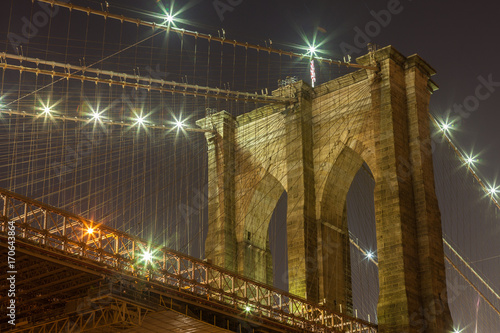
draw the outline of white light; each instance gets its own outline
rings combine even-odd
[[[166,22],[171,23],[174,21],[174,17],[170,14],[167,14],[165,18]]]
[[[89,234],[93,234],[94,230],[92,227],[90,227],[87,229],[87,233]]]
[[[143,123],[144,125],[145,118],[140,116],[138,116],[136,120],[137,122],[138,123],[142,125]]]
[[[250,312],[251,309],[250,306],[246,306],[245,309],[246,312]]]
[[[178,121],[177,119],[175,127],[178,128],[183,128],[184,125],[182,121]]]
[[[443,131],[447,131],[450,127],[450,125],[446,123],[444,123],[443,125],[442,123],[441,129],[442,127]]]
[[[93,118],[94,120],[98,120],[100,119],[100,115],[99,113],[94,111],[93,114]]]
[[[315,55],[315,54],[317,50],[315,46],[310,46],[308,50],[308,53],[312,54],[310,55]]]
[[[152,259],[152,254],[148,251],[146,251],[143,255],[144,260],[147,262],[151,261]]]
[[[368,259],[372,259],[373,257],[373,253],[371,252],[367,252],[366,256],[367,256]]]
[[[497,193],[497,189],[493,187],[491,187],[489,191],[492,195]]]
[[[49,107],[44,107],[43,113],[46,114],[50,114],[51,110]]]

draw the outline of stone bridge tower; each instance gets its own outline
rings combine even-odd
[[[379,71],[360,70],[313,88],[302,82],[278,89],[273,94],[294,97],[297,101],[289,105],[271,105],[234,117],[223,111],[196,122],[201,128],[216,129],[215,134],[207,134],[209,161],[209,228],[205,251],[213,263],[252,278],[272,284],[272,260],[269,248],[268,231],[269,221],[278,200],[285,190],[288,196],[287,224],[289,281],[290,292],[339,311],[341,306],[345,312],[352,309],[349,245],[346,212],[346,196],[355,175],[364,162],[368,165],[375,179],[375,202],[380,292],[378,304],[379,332],[448,332],[452,325],[447,299],[440,213],[435,193],[428,108],[430,96],[437,86],[429,79],[436,72],[416,54],[407,58],[390,46],[357,59],[358,63],[378,65]],[[423,317],[423,311],[432,315]]]

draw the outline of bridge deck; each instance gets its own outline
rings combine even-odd
[[[157,247],[138,238],[0,188],[0,251],[3,257],[9,256],[9,236],[15,233],[16,323],[16,329],[29,332],[38,332],[35,327],[44,326],[54,332],[63,331],[71,326],[88,329],[107,326],[121,331],[142,325],[150,313],[170,309],[232,331],[251,332],[376,332],[377,326],[368,322],[337,313],[303,299],[174,251]],[[1,262],[2,272],[9,272],[8,262]],[[9,327],[5,318],[0,324],[3,330]],[[144,260],[144,252],[151,252],[151,259]],[[8,299],[4,298],[2,306],[7,306]]]

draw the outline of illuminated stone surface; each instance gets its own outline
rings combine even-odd
[[[257,109],[235,118],[223,111],[197,122],[202,128],[216,129],[216,134],[208,134],[209,228],[205,255],[216,264],[263,282],[272,283],[272,262],[269,248],[268,231],[269,221],[278,200],[285,190],[288,195],[287,225],[289,281],[290,292],[317,302],[325,300],[325,305],[338,311],[341,304],[344,312],[352,311],[349,247],[346,212],[346,196],[355,175],[365,161],[375,177],[375,206],[380,288],[378,311],[379,332],[446,332],[451,330],[451,317],[447,303],[440,213],[435,193],[430,137],[428,106],[430,96],[437,86],[429,79],[435,71],[416,54],[407,58],[390,46],[356,60],[365,65],[376,62],[381,70],[377,72],[361,70],[312,88],[302,82],[278,89],[272,94],[297,98],[297,102],[288,106],[268,106]]]

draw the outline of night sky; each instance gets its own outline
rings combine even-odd
[[[500,137],[499,133],[500,113],[500,45],[498,36],[500,32],[500,2],[481,0],[473,2],[416,0],[392,1],[310,1],[284,0],[262,1],[238,0],[205,0],[201,1],[178,1],[173,4],[173,11],[182,22],[179,27],[217,35],[224,29],[226,38],[264,45],[271,39],[274,48],[299,52],[314,40],[319,49],[319,56],[341,60],[348,51],[353,59],[366,53],[366,43],[370,42],[382,47],[391,45],[406,56],[417,53],[438,72],[433,78],[440,88],[431,98],[430,113],[451,124],[453,141],[466,153],[476,155],[478,172],[487,183],[493,186],[500,186]],[[498,292],[500,285],[500,219],[494,209],[479,191],[461,165],[453,161],[452,153],[437,135],[434,139],[437,147],[434,152],[437,191],[443,218],[443,228],[446,235],[465,256],[478,263],[477,267]],[[171,6],[164,1],[109,0],[109,11],[153,21],[152,12],[161,13],[159,2]],[[357,187],[365,190],[359,197],[350,194],[351,200],[371,202],[367,192],[373,185],[364,186],[363,182],[370,182],[370,178],[359,174],[355,181]],[[102,2],[82,0],[73,3],[100,9]],[[364,244],[375,249],[374,235],[365,235]],[[372,208],[368,207],[360,218],[370,213]],[[459,185],[457,179],[462,180],[470,185]],[[286,207],[282,200],[278,207]],[[31,1],[26,1],[28,9]]]
[[[431,112],[436,115],[456,120],[456,130],[453,132],[459,145],[469,152],[480,153],[481,164],[480,169],[487,179],[493,182],[499,175],[500,155],[500,139],[498,132],[500,93],[500,71],[498,34],[500,30],[500,4],[493,1],[462,2],[458,1],[277,1],[244,1],[233,1],[240,4],[223,13],[224,21],[220,21],[212,1],[203,1],[181,15],[206,24],[213,34],[220,27],[225,28],[228,38],[251,41],[263,45],[265,39],[271,39],[276,47],[285,49],[291,45],[305,45],[302,35],[311,42],[315,34],[318,43],[328,40],[320,48],[326,52],[319,54],[328,58],[342,59],[344,55],[340,46],[348,44],[362,51],[352,53],[353,58],[366,53],[366,47],[359,47],[363,38],[356,39],[358,29],[365,32],[367,24],[376,20],[370,13],[384,10],[393,5],[397,14],[391,14],[389,23],[379,29],[379,34],[372,33],[373,37],[368,36],[369,42],[382,46],[392,45],[406,56],[417,53],[438,72],[433,78],[440,88],[431,99]],[[481,84],[479,77],[487,79],[491,75],[493,83],[491,94],[477,105],[467,97],[475,95],[476,88]],[[461,105],[465,102],[469,109],[464,108],[465,112],[453,112],[455,105]]]

